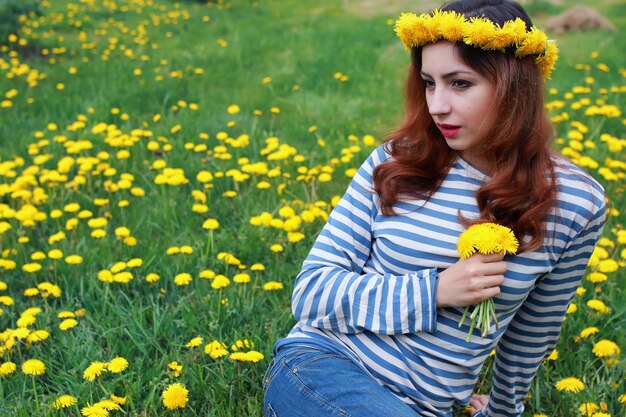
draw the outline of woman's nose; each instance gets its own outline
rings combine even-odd
[[[427,103],[430,114],[434,116],[437,115],[449,114],[451,110],[451,106],[449,98],[445,90],[440,88],[435,88],[427,97]]]

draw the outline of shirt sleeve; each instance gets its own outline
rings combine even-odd
[[[292,310],[296,319],[309,326],[345,333],[356,333],[367,331],[383,334],[402,334],[418,332],[434,332],[436,328],[435,290],[438,278],[436,268],[421,270],[403,275],[363,273],[363,268],[370,255],[372,244],[372,226],[376,208],[372,177],[374,167],[388,157],[381,145],[370,156],[359,169],[345,194],[334,209],[304,263],[301,271],[296,278],[292,300]]]
[[[481,417],[504,417],[521,416],[530,385],[540,365],[553,351],[557,342],[565,314],[585,271],[590,257],[601,235],[606,214],[605,202],[598,198],[591,218],[567,245],[554,269],[550,273],[539,278],[535,286],[516,314],[496,348],[492,386],[487,408],[474,415]]]

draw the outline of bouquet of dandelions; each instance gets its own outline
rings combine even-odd
[[[486,223],[476,224],[471,226],[460,235],[457,248],[461,258],[466,259],[476,253],[485,254],[485,255],[499,253],[504,255],[509,254],[514,254],[518,251],[519,244],[512,230],[507,227],[492,223]],[[498,325],[493,299],[488,299],[479,303],[474,309],[470,315],[471,322],[466,341],[470,340],[474,328],[478,328],[481,332],[482,337],[486,336],[491,325],[491,319],[493,318],[497,329]],[[467,305],[458,326],[459,328],[464,323],[470,308],[471,307]]]

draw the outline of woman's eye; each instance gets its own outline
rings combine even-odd
[[[452,82],[452,86],[458,88],[467,88],[471,86],[472,85],[470,82],[463,80],[455,80]]]
[[[425,79],[423,79],[423,83],[426,89],[434,87],[435,84],[434,81]]]

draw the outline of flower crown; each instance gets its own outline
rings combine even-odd
[[[419,47],[442,40],[447,40],[454,43],[460,41],[466,44],[486,50],[503,51],[508,47],[515,47],[515,55],[519,58],[531,55],[536,55],[535,62],[544,78],[548,78],[558,57],[558,50],[554,41],[548,40],[546,34],[534,26],[527,32],[525,22],[519,18],[506,21],[502,27],[483,17],[473,17],[468,20],[463,15],[453,11],[446,11],[436,10],[431,14],[425,13],[418,16],[413,13],[402,13],[395,24],[395,31],[407,49]]]

